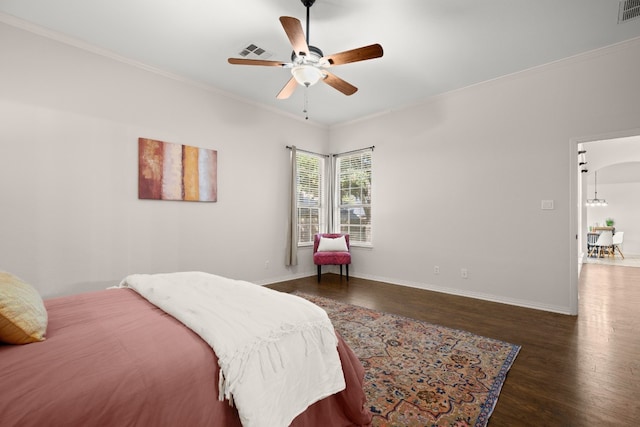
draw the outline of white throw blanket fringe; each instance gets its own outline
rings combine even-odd
[[[244,427],[286,427],[310,405],[345,388],[345,381],[337,349],[337,339],[333,326],[324,310],[302,298],[266,288],[247,282],[230,279],[202,272],[181,272],[151,275],[135,274],[126,277],[119,286],[133,289],[152,303],[185,324],[210,345],[217,355],[220,367],[219,386],[219,400],[227,399],[236,406]]]

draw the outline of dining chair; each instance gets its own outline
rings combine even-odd
[[[587,235],[587,253],[589,254],[597,241],[599,236],[599,233],[592,232],[588,232]]]
[[[596,250],[598,257],[604,256],[605,252],[612,256],[613,252],[613,235],[612,231],[602,231],[599,236],[596,242],[587,256],[591,256]]]
[[[614,234],[612,239],[613,253],[614,257],[616,249],[620,254],[623,260],[624,256],[620,248],[620,245],[622,245],[624,236],[624,232],[617,231],[615,235]]]

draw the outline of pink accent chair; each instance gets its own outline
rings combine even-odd
[[[314,235],[313,261],[317,266],[317,272],[318,282],[320,282],[321,272],[321,265],[340,265],[340,274],[342,277],[342,265],[346,265],[346,274],[347,282],[349,279],[349,265],[351,262],[349,239],[349,235],[340,233],[322,233]],[[344,235],[347,248],[347,252],[341,251],[318,251],[320,241],[320,237],[336,239],[340,237]]]

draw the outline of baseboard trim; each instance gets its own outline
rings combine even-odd
[[[356,275],[352,276],[370,280],[378,281],[391,284],[416,288],[437,292],[465,297],[488,301],[532,309],[562,314],[567,315],[571,315],[570,307],[559,306],[543,304],[537,302],[511,298],[490,294],[475,292],[453,288],[446,288],[424,283],[414,282],[385,277],[366,275]]]
[[[297,273],[285,276],[278,277],[274,277],[262,280],[256,281],[250,281],[253,283],[263,286],[274,284],[287,281],[316,276],[317,272],[313,271],[311,272],[305,272]]]
[[[567,315],[573,315],[568,307],[543,304],[531,301],[511,298],[489,294],[469,291],[453,288],[446,288],[428,284],[397,279],[386,277],[362,274],[349,274],[353,278],[360,278],[394,285],[410,287],[436,292],[465,297],[504,304]],[[306,273],[300,273],[290,276],[270,279],[256,283],[263,286],[291,280],[309,277],[315,277],[316,272]]]

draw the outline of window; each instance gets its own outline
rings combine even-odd
[[[350,234],[350,244],[371,246],[371,201],[372,149],[367,149],[336,156],[336,182],[337,194],[335,218],[339,220],[339,232]]]
[[[308,153],[300,152],[296,152],[297,178],[297,203],[298,225],[298,245],[309,245],[313,244],[314,234],[318,233],[325,229],[325,215],[322,209],[325,209],[323,185],[324,175],[324,157]]]

